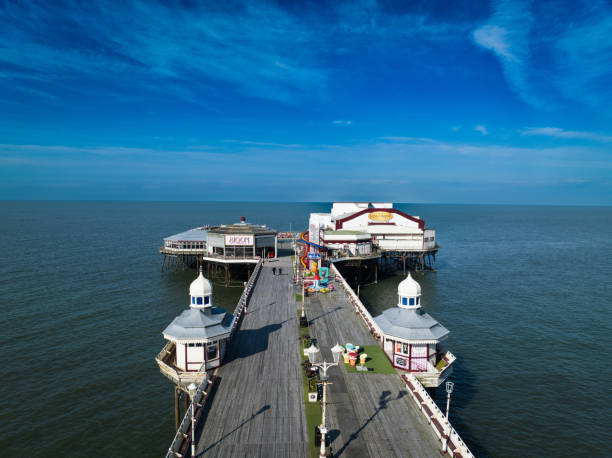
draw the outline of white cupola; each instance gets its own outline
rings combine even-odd
[[[398,307],[413,309],[420,308],[421,286],[411,276],[409,272],[407,276],[398,286]]]
[[[199,275],[191,284],[189,289],[190,297],[190,307],[199,309],[204,308],[212,307],[212,285],[210,281],[203,276],[202,269],[200,269]]]

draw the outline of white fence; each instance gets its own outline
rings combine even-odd
[[[381,340],[383,335],[382,331],[373,318],[367,309],[360,300],[353,290],[340,273],[336,267],[332,262],[331,269],[334,273],[336,278],[347,294],[356,312],[360,314],[368,327],[371,333],[377,340]]]
[[[263,262],[261,258],[257,263],[254,269],[240,298],[237,306],[234,312],[234,317],[231,324],[231,335],[233,335],[238,326],[240,320],[247,306],[248,300],[250,296],[252,290],[260,272]]]
[[[167,453],[165,458],[184,457],[189,446],[191,438],[191,428],[192,424],[191,417],[191,406],[187,410],[183,418]],[[195,413],[196,425],[202,413],[202,409],[208,395],[208,390],[212,385],[214,377],[210,378],[206,376],[198,388],[195,398],[196,409]]]
[[[434,433],[440,440],[443,445],[450,427],[450,434],[448,442],[448,452],[450,456],[469,458],[474,456],[450,423],[446,420],[445,416],[423,386],[413,374],[401,375],[413,399],[418,406],[430,425]]]

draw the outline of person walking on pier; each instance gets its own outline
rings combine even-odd
[[[272,268],[273,274],[274,275],[276,275],[276,267],[274,267]]]
[[[282,269],[280,266],[278,269],[278,275],[282,275]]]

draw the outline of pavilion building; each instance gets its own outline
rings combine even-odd
[[[205,375],[206,371],[220,366],[226,350],[227,342],[230,336],[233,315],[227,313],[224,309],[213,306],[212,285],[210,281],[204,277],[201,270],[198,276],[191,284],[189,289],[190,297],[189,309],[185,310],[168,325],[163,334],[168,343],[156,359],[162,372],[178,385],[185,385],[194,381],[200,381]]]
[[[386,310],[380,315],[374,318],[383,333],[383,350],[395,368],[414,373],[426,387],[437,387],[446,380],[452,371],[452,364],[455,359],[454,355],[441,347],[440,343],[448,337],[451,332],[423,310],[421,300],[421,286],[409,274],[398,286],[398,300],[397,305]]]

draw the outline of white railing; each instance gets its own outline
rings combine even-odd
[[[206,255],[207,249],[205,248],[196,249],[190,248],[180,248],[160,246],[158,250],[162,253],[179,254],[201,254]]]
[[[458,452],[463,458],[475,457],[452,426],[446,419],[445,416],[423,386],[413,374],[401,375],[411,395],[411,397],[417,405],[420,411],[424,414],[434,433],[443,445],[450,427],[450,433],[448,443],[448,448],[450,456],[454,456]]]
[[[331,264],[331,268],[339,282],[347,294],[356,312],[361,315],[362,318],[365,322],[373,336],[378,340],[382,340],[383,333],[380,328],[367,309],[360,300],[353,290],[340,273],[334,264]]]
[[[230,336],[233,335],[238,326],[241,317],[243,313],[247,306],[248,300],[260,272],[263,262],[261,258],[257,263],[254,269],[240,298],[237,306],[234,312],[234,317],[231,324],[231,331]]]
[[[178,429],[165,457],[167,458],[184,457],[190,441],[191,435],[191,405],[185,413]],[[197,409],[195,413],[195,421],[196,427],[198,421],[201,416],[203,406],[208,396],[207,388],[211,387],[214,380],[214,374],[212,378],[206,376],[198,387],[195,398],[195,402]]]

